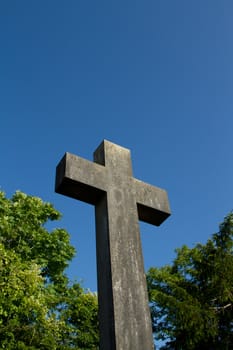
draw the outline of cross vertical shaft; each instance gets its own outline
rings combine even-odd
[[[152,333],[144,268],[139,229],[138,220],[139,219],[158,225],[168,217],[170,213],[166,192],[158,188],[151,186],[133,178],[130,154],[129,150],[104,140],[94,153],[94,164],[75,156],[67,154],[57,168],[56,191],[95,205],[98,288],[100,329],[100,350],[149,350],[153,349]]]

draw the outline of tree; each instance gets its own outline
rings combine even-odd
[[[192,249],[184,246],[176,250],[177,255],[172,265],[159,268],[151,268],[147,275],[149,298],[151,306],[152,321],[154,334],[156,339],[163,340],[167,344],[161,349],[197,350],[201,349],[206,350],[222,350],[233,349],[233,229],[233,213],[229,213],[219,227],[219,232],[212,235],[206,244],[198,244]]]
[[[85,292],[79,283],[71,283],[66,276],[65,271],[74,255],[75,250],[70,243],[69,234],[63,229],[55,229],[50,232],[46,229],[46,223],[50,220],[56,220],[60,219],[60,213],[49,203],[44,203],[40,198],[29,196],[21,192],[16,192],[11,199],[7,199],[4,193],[0,191],[0,345],[2,349],[12,350],[19,349],[42,349],[47,350],[64,349],[98,349],[97,299],[95,294]]]

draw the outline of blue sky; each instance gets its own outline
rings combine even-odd
[[[94,151],[104,138],[131,150],[134,174],[136,178],[167,190],[173,215],[159,228],[146,224],[140,225],[146,271],[151,266],[160,266],[171,263],[174,256],[174,249],[184,244],[192,247],[198,242],[206,242],[210,235],[218,230],[218,225],[233,207],[233,171],[232,158],[233,140],[232,136],[233,124],[233,48],[232,44],[233,24],[232,18],[233,6],[232,1],[199,0],[91,1],[18,1],[14,0],[0,3],[0,117],[1,125],[0,152],[1,162],[0,185],[9,198],[17,189],[51,202],[64,216],[57,226],[66,228],[71,235],[71,240],[77,249],[77,255],[69,270],[70,277],[83,281],[85,287],[96,290],[94,207],[54,193],[55,167],[63,155],[67,151],[91,160]]]

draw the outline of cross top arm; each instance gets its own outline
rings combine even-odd
[[[160,188],[148,184],[136,179],[132,176],[131,165],[130,151],[124,148],[105,140],[100,144],[95,153],[95,163],[67,152],[58,165],[56,171],[56,180],[55,191],[57,192],[93,205],[96,205],[103,194],[107,192],[109,179],[107,170],[112,164],[116,163],[123,166],[118,174],[125,168],[130,180],[130,188],[127,190],[135,192],[133,193],[137,207],[139,220],[158,226],[170,215],[170,210],[167,192]],[[107,159],[107,169],[105,162]]]

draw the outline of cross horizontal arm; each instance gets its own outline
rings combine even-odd
[[[94,205],[98,200],[105,190],[105,167],[96,163],[89,161],[75,155],[68,153],[66,153],[58,165],[56,171],[56,179],[55,190],[56,192]]]
[[[169,204],[167,193],[166,191],[157,187],[148,184],[136,179],[132,179],[134,180],[135,193],[138,211],[139,220],[158,226],[171,214]]]

